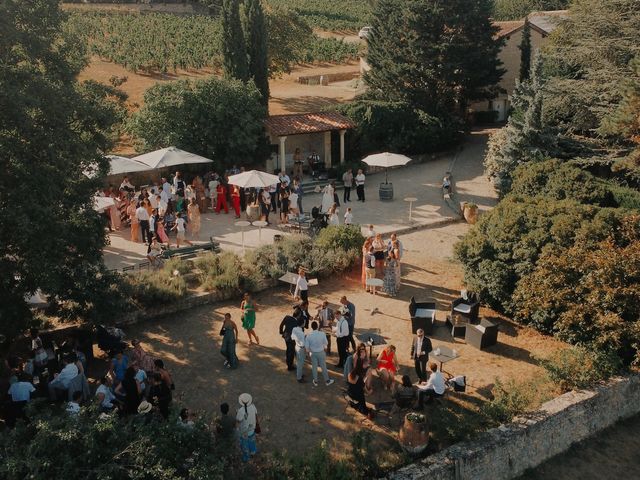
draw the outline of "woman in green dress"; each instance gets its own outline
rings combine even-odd
[[[255,306],[251,298],[249,293],[245,293],[244,298],[242,302],[240,307],[242,311],[242,326],[247,332],[249,339],[249,345],[253,345],[252,337],[255,338],[255,343],[259,345],[259,339],[254,331],[256,318],[255,312],[256,312]]]

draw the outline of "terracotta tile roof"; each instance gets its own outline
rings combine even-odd
[[[265,120],[265,126],[270,134],[276,136],[281,136],[339,130],[354,128],[355,124],[348,118],[336,112],[317,112],[315,113],[277,115],[271,116]]]
[[[496,35],[498,38],[510,35],[519,29],[524,26],[524,20],[518,20],[514,21],[497,21],[493,22],[495,26],[499,27],[500,29]]]

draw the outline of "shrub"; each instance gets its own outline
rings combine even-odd
[[[511,379],[505,383],[496,378],[493,390],[493,399],[482,406],[481,413],[488,419],[490,423],[499,424],[510,422],[514,417],[538,407],[541,401],[541,397],[546,400],[548,397],[541,387],[541,382],[533,380],[519,383]]]
[[[341,225],[337,226],[333,225],[321,230],[316,239],[316,245],[321,248],[328,249],[354,250],[358,251],[361,249],[365,239],[361,232],[360,226],[354,225]]]
[[[605,380],[619,372],[621,367],[620,358],[613,352],[597,352],[581,347],[572,347],[557,351],[552,356],[537,359],[547,372],[551,381],[558,385],[563,392],[578,389],[584,389],[592,386],[597,382]]]
[[[123,288],[138,305],[143,308],[149,308],[172,303],[185,297],[187,293],[187,285],[183,278],[179,275],[175,276],[163,270],[156,272],[146,271],[123,277]]]
[[[164,269],[166,273],[171,275],[176,270],[180,275],[184,275],[191,272],[193,266],[188,262],[182,259],[178,258],[171,258],[166,261],[164,265]]]
[[[36,400],[30,404],[30,424],[19,422],[15,429],[6,431],[0,436],[0,448],[3,460],[0,464],[0,477],[9,480],[19,480],[27,478],[42,480],[48,479],[89,480],[113,478],[122,479],[156,478],[176,480],[183,479],[200,480],[218,478],[228,478],[232,455],[225,451],[222,445],[214,439],[210,430],[203,421],[197,421],[192,429],[176,427],[176,419],[173,414],[169,421],[153,421],[142,424],[134,419],[121,419],[117,416],[99,417],[95,407],[84,407],[78,416],[67,415],[62,409],[52,407]]]
[[[234,290],[251,291],[255,289],[258,281],[256,270],[235,254],[231,252],[223,252],[219,254],[210,253],[200,257],[195,262],[198,269],[201,270],[200,277],[201,284],[204,289],[209,291],[214,290]]]
[[[594,235],[589,228],[586,235],[578,235],[575,244],[566,250],[549,249],[541,257],[532,273],[521,281],[514,294],[515,318],[519,321],[556,334],[562,339],[573,344],[588,346],[602,352],[615,351],[627,363],[640,363],[638,348],[640,337],[637,322],[640,315],[640,215],[632,215],[622,218],[602,215],[595,219],[605,227]],[[602,240],[602,232],[609,236]]]

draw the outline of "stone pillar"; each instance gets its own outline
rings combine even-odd
[[[328,131],[324,133],[324,159],[325,167],[327,168],[331,168],[332,161],[331,156],[331,133],[332,132]]]
[[[286,172],[286,153],[285,144],[287,137],[285,136],[281,136],[280,138],[279,136],[279,141],[280,145],[279,146],[280,166],[280,170],[284,172]]]
[[[345,138],[346,130],[341,130],[339,131],[340,137],[340,162],[341,164],[345,163]]]

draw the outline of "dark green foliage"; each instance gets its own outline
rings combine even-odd
[[[523,28],[521,44],[517,47],[521,50],[520,68],[519,77],[520,82],[528,80],[530,76],[531,60],[531,28],[528,19],[525,19],[525,24]]]
[[[103,219],[93,210],[93,196],[100,182],[99,178],[90,179],[81,173],[92,164],[97,164],[104,173],[107,164],[101,154],[111,146],[114,125],[122,118],[121,99],[113,89],[92,83],[78,83],[76,76],[84,64],[75,39],[60,35],[62,15],[55,1],[37,2],[7,1],[0,3],[0,83],[0,167],[3,173],[0,179],[0,219],[4,226],[0,233],[0,332],[9,339],[20,332],[32,318],[25,306],[24,296],[38,289],[62,301],[73,300],[84,310],[92,309],[91,299],[100,283],[99,277],[103,273],[102,254],[105,239]]]
[[[453,144],[459,137],[463,125],[448,115],[439,118],[411,108],[408,104],[400,102],[390,102],[360,99],[336,108],[342,113],[352,119],[357,125],[356,129],[350,133],[349,140],[350,158],[357,158],[372,152],[390,151],[413,154],[431,152],[441,150]]]
[[[261,93],[264,105],[267,106],[269,98],[269,76],[268,47],[266,22],[264,12],[260,0],[247,0],[245,3],[245,28],[244,28],[249,61],[249,74],[252,79]]]
[[[239,8],[239,0],[224,0],[222,8],[222,37],[223,69],[226,77],[232,79],[237,79],[246,82],[250,77],[249,62],[245,37],[242,27]]]
[[[469,102],[492,98],[496,92],[496,86],[503,73],[497,56],[502,44],[501,40],[494,38],[498,28],[491,23],[491,2],[483,0],[472,2],[457,0],[443,4],[435,1],[401,0],[379,0],[375,7],[367,57],[371,69],[365,76],[373,98],[393,102],[406,102],[415,109],[437,118],[456,111],[462,119],[466,114],[466,108]]]
[[[494,11],[493,18],[500,21],[509,20],[519,20],[533,12],[537,11],[556,10],[566,9],[569,6],[570,0],[495,0],[494,5]]]
[[[0,448],[3,460],[0,464],[0,477],[9,480],[22,480],[26,478],[37,480],[61,479],[74,480],[97,480],[102,479],[125,480],[141,479],[174,480],[182,479],[199,480],[228,478],[231,461],[229,449],[223,449],[215,440],[204,422],[198,421],[193,428],[181,428],[176,425],[176,419],[172,416],[169,421],[154,421],[144,424],[138,418],[121,420],[116,417],[101,419],[93,408],[85,409],[77,416],[71,416],[58,409],[51,409],[50,405],[35,404],[29,426],[20,422],[16,430],[4,431],[0,439]]]
[[[356,225],[343,225],[339,226],[329,226],[320,232],[316,239],[316,245],[325,249],[339,249],[347,251],[358,251],[362,246],[365,239],[361,232],[360,226]]]
[[[214,159],[222,167],[262,160],[260,147],[264,144],[263,123],[265,112],[260,93],[252,83],[245,84],[237,80],[226,80],[213,77],[208,79],[193,82],[181,81],[155,85],[145,92],[144,105],[132,118],[129,127],[131,132],[142,141],[141,150],[149,150],[171,146],[175,146]]]

